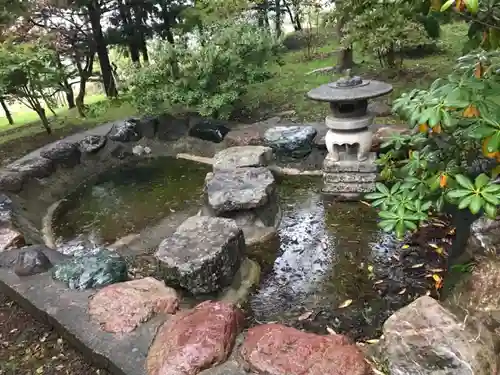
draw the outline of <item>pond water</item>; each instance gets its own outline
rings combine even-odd
[[[369,206],[359,203],[326,203],[320,195],[320,179],[293,178],[279,182],[278,193],[283,216],[278,229],[279,243],[248,249],[249,257],[259,262],[263,271],[260,286],[251,297],[247,307],[249,324],[277,322],[324,334],[327,330],[347,334],[358,341],[380,336],[382,324],[394,311],[427,292],[429,285],[427,268],[439,266],[440,259],[422,260],[426,254],[402,241],[382,232],[377,226],[377,215]],[[97,237],[101,243],[110,243],[131,233],[137,233],[173,212],[201,205],[204,178],[210,168],[192,162],[168,159],[156,159],[134,168],[114,171],[71,196],[68,208],[58,219],[55,231],[62,239],[69,240],[80,234]],[[420,262],[423,266],[413,267]]]
[[[106,174],[92,184],[83,187],[69,197],[64,206],[64,211],[55,218],[54,232],[57,237],[63,240],[69,240],[74,238],[76,234],[81,234],[97,242],[107,244],[112,243],[117,239],[133,233],[137,233],[171,213],[199,204],[202,198],[203,184],[205,176],[211,169],[206,166],[194,162],[169,158],[159,158],[141,162],[138,166],[114,170]]]

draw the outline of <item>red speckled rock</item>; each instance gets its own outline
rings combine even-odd
[[[14,229],[7,226],[3,227],[0,227],[0,252],[12,248],[17,248],[21,247],[25,245],[25,241],[24,237],[21,233]]]
[[[115,333],[127,333],[131,332],[140,324],[150,319],[154,314],[163,313],[173,313],[178,309],[179,300],[175,290],[165,286],[163,282],[157,280],[151,277],[140,279],[110,285],[98,291],[89,302],[89,313],[93,319],[100,323],[103,329],[108,332]]]
[[[372,375],[371,367],[366,363],[362,353],[347,337],[340,335],[330,335],[326,336],[303,332],[296,329],[277,324],[268,324],[254,327],[249,330],[241,350],[242,356],[254,371],[268,375]]]
[[[242,328],[244,317],[240,310],[232,305],[222,302],[205,301],[192,309],[175,315],[160,328],[150,348],[146,363],[147,375],[194,375],[205,369],[224,362],[231,352],[236,337]]]

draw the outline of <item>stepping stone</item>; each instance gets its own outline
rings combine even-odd
[[[64,141],[58,141],[40,152],[41,156],[54,162],[55,165],[63,167],[73,167],[80,163],[80,159],[81,153],[77,144],[72,142]]]
[[[161,242],[155,255],[160,263],[160,271],[167,284],[171,283],[174,286],[179,286],[194,294],[201,294],[219,291],[231,284],[234,276],[240,266],[245,250],[245,243],[242,230],[236,225],[235,221],[230,219],[202,216],[193,216],[184,221],[171,236]]]
[[[298,158],[307,156],[312,150],[313,141],[318,131],[312,126],[277,126],[267,130],[264,134],[264,140],[266,145],[274,149],[277,153]]]
[[[34,157],[36,158],[27,159],[16,162],[9,165],[7,167],[8,170],[21,173],[28,178],[44,178],[49,176],[55,171],[54,164],[51,160],[41,157]]]
[[[107,136],[111,140],[119,142],[131,142],[138,141],[142,136],[139,131],[136,120],[134,119],[128,119],[130,120],[120,121],[114,124],[111,129]]]
[[[239,168],[231,170],[222,170],[207,174],[205,181],[205,190],[208,206],[214,211],[215,215],[227,212],[253,209],[264,206],[271,201],[271,197],[275,191],[276,185],[274,177],[268,169],[263,167],[258,167],[254,168]]]
[[[244,316],[241,311],[232,304],[221,302],[206,301],[189,310],[175,315],[160,327],[150,348],[146,362],[146,369],[147,375],[158,375],[162,374],[179,375],[194,375],[226,361],[230,354],[234,345],[236,337],[243,328]],[[233,375],[234,371],[226,373]]]
[[[372,375],[371,367],[367,364],[361,351],[345,336],[336,334],[332,335],[321,335],[305,332],[278,324],[266,324],[250,328],[247,332],[246,337],[241,349],[242,358],[247,362],[251,369],[260,374],[285,375],[301,375],[305,374],[312,375]]]
[[[213,166],[214,170],[218,170],[231,169],[245,167],[254,167],[267,166],[273,157],[273,152],[271,148],[262,146],[237,146],[225,149],[217,153],[214,157],[214,164]]]
[[[151,277],[124,282],[107,286],[97,292],[91,299],[89,303],[89,313],[92,318],[99,323],[104,331],[114,333],[130,333],[141,324],[147,321],[155,315],[160,313],[171,314],[177,310],[179,303],[179,299],[175,290],[164,285],[164,283]]]

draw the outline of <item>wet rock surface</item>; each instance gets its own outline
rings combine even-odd
[[[241,355],[251,368],[259,373],[273,375],[301,375],[306,373],[310,375],[367,375],[372,374],[370,366],[365,362],[363,354],[347,337],[340,335],[330,335],[326,336],[303,332],[292,328],[276,324],[268,324],[254,327],[247,331],[246,337],[241,349]]]
[[[206,301],[198,305],[194,309],[178,313],[161,326],[149,350],[146,365],[148,375],[195,375],[204,370],[224,362],[229,356],[233,347],[236,337],[242,328],[244,319],[243,314],[233,305],[221,302]]]
[[[146,116],[142,118],[133,120],[135,123],[139,134],[143,137],[151,139],[155,137],[156,134],[158,129],[159,123],[158,117],[152,116]]]
[[[175,286],[179,286],[194,294],[200,294],[218,291],[230,284],[239,267],[245,251],[245,245],[243,233],[233,220],[202,216],[195,216],[189,218],[180,225],[173,235],[163,240],[154,256],[160,261],[161,273],[167,284],[171,283]]]
[[[156,136],[159,140],[166,141],[176,141],[188,134],[189,126],[189,118],[177,118],[172,116],[168,114],[163,114],[158,117],[158,127]]]
[[[19,254],[14,267],[14,272],[19,276],[29,276],[45,272],[52,268],[52,264],[48,258],[42,250],[34,248],[30,249],[19,250]]]
[[[278,115],[269,119],[252,124],[244,126],[239,128],[233,129],[227,134],[225,138],[225,142],[228,147],[238,146],[259,145],[264,145],[264,134],[266,130],[277,125],[281,122],[281,118]]]
[[[73,239],[66,241],[58,241],[57,246],[57,251],[62,254],[70,256],[83,256],[94,255],[98,253],[101,249],[98,244],[100,241],[94,238],[90,238],[83,235],[79,235]]]
[[[115,333],[129,333],[142,323],[146,322],[156,314],[172,314],[178,309],[179,299],[175,290],[164,285],[164,283],[151,277],[140,279],[109,285],[99,290],[91,299],[89,303],[89,313],[93,320],[97,321],[101,326],[104,331]]]
[[[223,141],[225,136],[231,130],[225,124],[219,121],[208,119],[198,119],[190,128],[188,134],[189,136],[216,143],[219,143]]]
[[[74,257],[54,266],[52,275],[55,280],[65,283],[71,289],[77,289],[81,290],[85,289],[101,287],[119,282],[126,281],[128,276],[127,271],[127,265],[124,259],[117,254],[105,249],[102,249],[94,255]]]
[[[24,177],[21,173],[17,172],[7,171],[0,171],[0,190],[10,192],[17,193],[22,189],[24,181],[25,181]]]
[[[207,174],[205,182],[205,192],[208,205],[214,210],[215,214],[231,211],[246,210],[261,207],[268,203],[274,193],[276,185],[273,175],[269,170],[263,167],[256,168],[241,168],[230,170],[222,170]]]
[[[465,374],[489,375],[497,373],[498,368],[493,337],[481,323],[471,318],[467,320],[461,319],[440,305],[437,301],[430,297],[424,296],[398,311],[388,319],[384,325],[384,351],[391,374],[454,375],[467,375]]]
[[[264,143],[268,146],[274,149],[277,153],[293,157],[299,158],[307,156],[312,150],[313,141],[318,131],[313,126],[277,126],[267,130],[264,134]]]
[[[237,146],[228,148],[217,153],[214,157],[214,170],[224,170],[245,167],[258,167],[267,166],[273,157],[272,150],[271,148],[262,146]]]
[[[49,176],[55,171],[54,164],[51,160],[41,157],[36,157],[34,158],[28,159],[20,161],[10,164],[7,168],[12,171],[21,173],[28,178],[44,178]]]
[[[79,149],[83,153],[94,153],[98,151],[104,147],[106,143],[107,139],[105,136],[95,135],[89,135],[82,139],[78,144]]]
[[[13,249],[0,253],[0,268],[13,268],[15,267],[20,255],[25,252],[32,254],[38,254],[43,253],[45,257],[49,260],[50,264],[53,265],[58,264],[68,259],[68,256],[64,255],[53,249],[51,249],[43,245],[32,245],[17,249]]]
[[[137,141],[143,136],[139,132],[136,120],[134,119],[128,119],[130,120],[121,121],[114,124],[107,136],[111,140],[119,142],[132,142]]]
[[[81,153],[76,143],[65,141],[59,141],[52,145],[48,148],[41,151],[40,154],[41,156],[54,162],[54,165],[68,168],[73,167],[80,163],[80,159]]]

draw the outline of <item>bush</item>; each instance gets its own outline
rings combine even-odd
[[[377,161],[383,168],[381,174],[386,183],[377,183],[377,192],[366,195],[374,207],[380,208],[381,226],[385,231],[395,231],[400,237],[408,230],[412,231],[425,222],[431,214],[442,211],[446,203],[457,206],[459,210],[467,209],[474,214],[484,214],[495,219],[500,201],[499,167],[500,157],[500,79],[497,72],[500,67],[500,53],[482,53],[461,57],[458,66],[448,78],[436,80],[428,90],[414,90],[408,94],[404,94],[394,102],[393,110],[409,121],[413,131],[411,135],[397,136],[381,146],[384,150]]]
[[[216,25],[206,28],[200,38],[197,46],[191,46],[186,42],[173,46],[164,41],[158,42],[151,50],[151,64],[136,71],[130,71],[128,82],[129,94],[137,108],[146,112],[156,112],[163,109],[180,107],[184,109],[197,111],[200,115],[218,118],[228,118],[236,106],[240,105],[242,96],[246,93],[248,85],[271,78],[270,65],[277,60],[280,45],[274,40],[270,34],[252,25],[237,23],[230,25]]]

